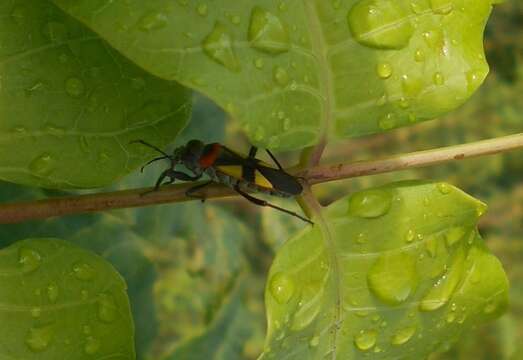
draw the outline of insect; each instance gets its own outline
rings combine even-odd
[[[223,145],[218,143],[206,144],[199,140],[191,140],[184,146],[179,147],[174,150],[172,156],[157,147],[142,140],[136,140],[131,143],[138,143],[153,149],[162,155],[151,160],[141,168],[143,173],[144,168],[152,163],[165,159],[170,160],[170,167],[161,173],[152,191],[157,191],[163,184],[173,184],[176,180],[189,181],[196,181],[207,175],[211,180],[197,185],[185,191],[187,196],[206,200],[196,193],[211,183],[218,183],[223,184],[233,189],[244,198],[257,205],[270,207],[286,213],[312,224],[310,220],[296,213],[250,195],[249,192],[257,192],[285,198],[298,196],[302,193],[303,188],[298,179],[285,171],[271,152],[266,150],[268,154],[275,163],[277,168],[271,166],[256,158],[257,148],[252,146],[247,157],[243,156]],[[181,163],[191,174],[176,169]]]

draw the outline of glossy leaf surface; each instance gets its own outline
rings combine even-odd
[[[330,138],[343,138],[375,133],[436,117],[461,105],[480,85],[488,72],[482,45],[483,29],[491,10],[491,0],[361,0],[333,1],[267,0],[247,1],[227,0],[205,1],[166,0],[138,1],[52,0],[76,18],[80,19],[130,59],[148,71],[162,78],[176,80],[207,95],[239,120],[253,143],[273,149],[299,149],[315,143],[325,134]]]
[[[190,114],[190,97],[188,91],[175,83],[161,80],[140,69],[109,46],[102,39],[48,1],[34,0],[1,1],[0,8],[0,118],[0,179],[27,185],[54,188],[90,188],[108,185],[140,165],[151,152],[139,146],[128,144],[132,140],[143,139],[162,147],[173,140],[186,123]]]
[[[72,353],[77,360],[99,358],[128,360],[134,358],[134,331],[125,282],[109,263],[92,253],[81,249],[61,240],[40,238],[20,241],[0,251],[0,313],[2,340],[0,348],[0,357],[7,359],[62,359],[71,358]]]
[[[436,350],[447,346],[457,340],[463,329],[486,319],[495,317],[505,310],[508,300],[508,282],[500,263],[485,247],[476,227],[478,218],[485,210],[485,205],[454,187],[444,183],[403,182],[363,191],[337,201],[324,212],[324,221],[315,218],[317,225],[303,231],[284,245],[279,251],[270,271],[266,294],[269,328],[265,352],[261,359],[367,359],[423,359]]]

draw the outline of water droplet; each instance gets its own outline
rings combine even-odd
[[[309,341],[309,345],[312,349],[313,348],[318,346],[320,341],[320,337],[318,335],[314,335]]]
[[[380,129],[385,130],[389,130],[395,127],[396,127],[396,118],[394,114],[392,113],[388,113],[388,114],[380,119],[378,124]]]
[[[52,325],[49,325],[41,327],[34,327],[30,329],[25,342],[28,347],[34,352],[41,352],[47,349],[54,337]]]
[[[456,314],[453,312],[451,312],[447,314],[446,319],[447,323],[452,323],[454,322],[456,318]]]
[[[321,292],[317,291],[323,286],[319,283],[311,283],[305,285],[302,290],[300,296],[299,304],[301,304],[294,314],[291,329],[295,331],[300,331],[310,325],[319,314],[321,309]]]
[[[34,318],[39,318],[41,315],[42,311],[41,307],[33,307],[31,310],[31,316]]]
[[[485,77],[484,72],[477,70],[471,70],[466,73],[466,77],[468,85],[468,90],[471,91],[475,90],[482,82],[484,78]]]
[[[42,258],[39,252],[30,248],[26,247],[21,247],[19,250],[19,258],[18,262],[22,267],[24,273],[29,273],[34,271],[38,269],[41,264]]]
[[[77,263],[73,265],[73,272],[76,278],[80,280],[86,281],[90,280],[94,277],[95,273],[94,269],[89,264],[85,263],[81,262],[83,263]]]
[[[85,85],[84,83],[81,79],[74,77],[67,79],[65,85],[65,89],[68,94],[73,97],[79,97],[83,95],[85,91]]]
[[[406,98],[402,97],[399,101],[398,104],[400,108],[404,109],[408,109],[410,107],[410,103],[409,102]]]
[[[392,196],[389,191],[380,189],[375,189],[371,190],[367,190],[356,193],[351,196],[349,200],[349,215],[365,218],[377,218],[386,214],[390,209],[392,201]]]
[[[438,183],[437,186],[438,191],[442,194],[445,195],[449,194],[451,191],[451,187],[449,184],[445,183]]]
[[[208,12],[208,8],[207,4],[203,3],[200,3],[197,7],[197,11],[200,16],[206,16]]]
[[[289,76],[286,70],[279,66],[274,68],[273,74],[275,82],[282,87],[287,85],[289,82]]]
[[[385,79],[389,78],[392,74],[393,70],[391,65],[388,63],[379,63],[376,70],[379,77],[383,79]]]
[[[254,48],[267,53],[274,54],[279,54],[288,51],[290,47],[289,35],[279,17],[259,7],[255,7],[252,12],[251,17],[248,38]]]
[[[98,305],[98,316],[100,320],[106,323],[111,323],[116,319],[117,315],[117,310],[114,298],[110,295],[106,294],[100,294],[97,299]]]
[[[86,354],[91,355],[95,354],[100,350],[101,344],[100,340],[91,336],[86,338],[86,342],[84,346],[84,350]]]
[[[377,332],[374,330],[361,330],[358,335],[355,336],[354,341],[355,344],[358,349],[362,351],[366,351],[374,347],[376,343],[377,337]]]
[[[448,246],[451,247],[460,240],[464,237],[467,232],[467,229],[463,227],[459,226],[449,229],[445,234],[445,239]]]
[[[418,283],[418,279],[416,269],[416,262],[413,256],[406,253],[396,253],[392,254],[385,254],[379,257],[369,270],[367,277],[368,286],[375,296],[385,303],[392,305],[397,305],[407,300],[416,290]]]
[[[240,65],[233,49],[233,39],[227,32],[226,27],[219,22],[216,22],[213,30],[204,40],[202,45],[205,53],[212,59],[232,71],[240,71]]]
[[[409,229],[406,234],[405,237],[406,242],[411,243],[413,241],[414,241],[416,235],[414,231],[415,230]]]
[[[273,275],[270,282],[270,291],[275,300],[280,304],[286,304],[290,300],[293,295],[295,290],[295,286],[292,280],[287,276],[280,272]]]
[[[167,15],[161,12],[154,11],[156,12],[151,12],[143,16],[139,21],[138,26],[141,31],[148,32],[153,30],[157,30],[165,27],[168,23],[168,19]]]
[[[464,256],[463,251],[459,251],[455,256],[452,264],[447,274],[444,274],[427,293],[420,302],[420,310],[425,311],[433,311],[442,307],[448,303],[462,276],[464,265]]]
[[[415,51],[414,58],[416,62],[421,62],[425,61],[425,53],[423,52],[424,51],[419,49]]]
[[[444,84],[445,83],[445,79],[443,75],[439,72],[436,72],[433,77],[433,80],[434,84],[440,86]]]
[[[442,31],[439,29],[435,30],[430,30],[422,33],[422,37],[429,47],[433,48],[431,49],[439,50],[443,49],[444,45],[444,37]]]
[[[414,30],[409,20],[408,13],[400,3],[393,1],[365,0],[360,0],[349,11],[347,19],[350,30],[354,38],[363,45],[377,48],[388,49],[400,49],[407,46]]]
[[[254,60],[254,64],[257,69],[262,69],[264,66],[264,60],[262,58],[258,58]]]
[[[437,14],[446,15],[451,13],[454,7],[453,0],[430,0],[430,5],[433,12]]]
[[[412,338],[416,331],[416,327],[414,326],[411,326],[401,329],[394,334],[391,341],[392,344],[397,346],[402,345],[406,343]]]

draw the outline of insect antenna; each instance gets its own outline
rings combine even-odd
[[[172,157],[156,146],[146,142],[143,140],[134,140],[129,143],[132,144],[138,143],[148,147],[158,152],[164,156],[164,158],[170,158]]]
[[[171,157],[169,156],[160,156],[162,157],[157,157],[151,160],[145,164],[141,167],[141,171],[143,174],[144,169],[149,165],[157,161],[159,161],[165,159],[171,159]]]

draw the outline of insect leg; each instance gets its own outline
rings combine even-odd
[[[280,207],[261,199],[259,199],[248,194],[240,189],[238,184],[236,184],[233,189],[246,199],[251,202],[257,205],[266,207],[270,207],[275,209],[281,211],[298,218],[313,225],[314,223],[308,219],[296,213],[286,209]]]
[[[197,186],[192,187],[186,191],[186,196],[188,197],[200,199],[203,203],[206,199],[205,197],[206,196],[194,194],[198,191],[213,183],[213,181],[209,181],[204,183],[196,185]]]
[[[253,146],[251,146],[249,153],[248,158],[253,159],[255,158],[257,151],[258,150],[257,147]]]
[[[283,170],[282,166],[281,165],[274,155],[273,155],[267,148],[266,151],[271,158],[281,171],[282,170]]]
[[[154,145],[151,144],[146,142],[143,140],[133,140],[135,141],[131,141],[130,144],[138,143],[153,149],[165,156],[165,157],[170,158],[170,156],[162,150]]]

